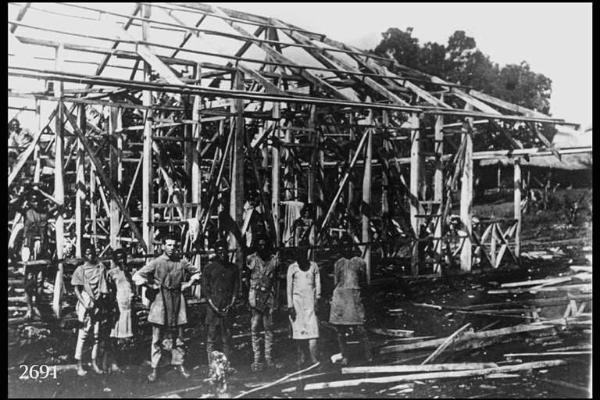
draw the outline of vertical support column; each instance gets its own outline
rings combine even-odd
[[[200,95],[194,95],[193,98],[192,117],[193,125],[193,132],[192,136],[195,141],[193,143],[193,147],[191,171],[191,177],[192,181],[191,186],[192,191],[191,198],[192,203],[200,203],[201,195],[201,175],[200,164],[201,142],[200,140],[201,136],[201,128],[199,116],[199,112],[201,103],[201,99]],[[195,79],[199,80],[201,75],[201,68],[199,63],[195,67]],[[201,208],[197,207],[196,217],[199,217]]]
[[[271,176],[271,209],[275,233],[275,245],[279,248],[281,235],[280,216],[280,165],[281,157],[278,145],[273,145],[271,149],[272,155],[272,163],[271,167],[272,171]],[[273,102],[272,115],[275,125],[272,134],[274,138],[279,139],[280,134],[281,114],[281,103],[277,102]],[[278,40],[277,30],[274,28],[267,28],[266,33],[266,38],[270,40]],[[265,69],[269,72],[274,72],[277,67],[273,65],[267,65]],[[277,86],[281,86],[281,81],[276,81]],[[271,57],[267,55],[266,60],[271,61]]]
[[[290,147],[285,147],[283,152],[284,154],[285,165],[284,167],[283,196],[286,201],[292,199],[293,187],[294,184],[292,179],[288,178],[291,171],[290,162],[291,164],[291,152]],[[283,141],[286,144],[292,144],[292,138],[291,131],[284,128]],[[288,124],[292,124],[288,122],[286,125],[286,128]]]
[[[351,208],[350,207],[354,200],[354,183],[351,178],[348,181],[348,191],[347,204],[347,208]],[[354,141],[356,136],[354,126],[355,121],[354,116],[350,111],[348,121],[350,125],[349,134],[349,141],[352,142]],[[354,154],[354,149],[350,148],[348,156],[348,163],[350,163],[352,159]],[[385,112],[385,110],[383,115],[387,115]]]
[[[316,185],[316,193],[319,200],[316,209],[316,215],[312,217],[317,219],[315,220],[320,220],[323,215],[324,194],[323,185],[325,181],[325,165],[324,152],[321,145],[323,132],[319,129],[316,133],[317,159],[318,169],[316,173],[320,174],[319,175],[321,184]],[[316,244],[313,239],[312,244]]]
[[[63,120],[63,114],[64,104],[62,100],[63,92],[63,84],[61,80],[54,83],[55,89],[55,95],[58,99],[58,106],[56,118],[55,133],[55,155],[54,178],[54,196],[59,208],[56,218],[55,226],[56,248],[56,255],[59,260],[63,259],[64,236],[64,220],[63,216],[64,196],[64,143]],[[63,267],[63,263],[59,262],[55,279],[52,308],[57,318],[61,317],[61,297],[63,290],[63,278],[64,272]],[[63,64],[64,48],[62,44],[56,48],[56,70],[61,71]]]
[[[307,203],[314,204],[315,198],[315,166],[317,157],[316,128],[316,105],[310,105],[310,112],[308,121],[309,135],[309,142],[311,145],[311,156],[310,161],[308,166],[307,187]]]
[[[410,179],[410,191],[411,195],[418,199],[420,191],[419,187],[421,180],[421,159],[420,122],[416,114],[412,114],[409,119],[412,128],[411,132]],[[415,234],[415,238],[419,238],[419,228],[417,215],[419,212],[419,207],[418,203],[411,202],[410,209],[410,220],[411,226]],[[411,274],[414,276],[418,275],[419,271],[418,244],[415,242],[412,247],[411,268]]]
[[[90,163],[90,174],[89,178],[90,182],[89,186],[90,190],[90,216],[92,227],[92,235],[90,243],[97,247],[97,218],[96,195],[96,173],[94,163]]]
[[[116,132],[120,125],[118,121],[119,117],[119,110],[115,107],[110,107],[109,130],[109,170],[110,174],[109,178],[114,187],[117,188],[117,192],[120,193],[119,170],[119,150],[117,141],[118,141],[117,137],[121,134]],[[117,204],[117,200],[111,195],[109,203],[109,208],[110,212],[109,219],[109,244],[113,251],[121,247],[118,238],[120,224],[120,211]]]
[[[473,128],[472,124],[473,118],[465,118],[463,129],[463,133],[465,140],[465,152],[461,180],[460,211],[460,217],[463,228],[468,234],[472,234],[472,209],[473,187]],[[472,245],[470,236],[465,236],[461,252],[461,271],[471,272],[472,264]],[[466,108],[472,110],[472,106]]]
[[[153,219],[152,207],[153,185],[152,148],[152,132],[153,110],[149,108],[146,111],[143,145],[142,187],[142,222],[143,238],[147,245],[146,252],[153,253],[153,237],[154,229],[152,225]],[[152,92],[148,91],[143,91],[142,98],[143,105],[148,107],[152,106]],[[144,61],[144,81],[150,81],[151,68],[149,64]],[[142,37],[144,41],[148,41],[148,22],[142,21]],[[150,5],[144,4],[142,7],[142,14],[144,18],[149,18],[151,13]]]
[[[41,160],[39,152],[40,147],[39,142],[35,146],[33,156],[36,164],[34,172],[34,176],[33,180],[35,184],[40,182],[41,170],[42,169]],[[41,113],[41,109],[40,100],[37,98],[35,98],[35,122],[36,120],[35,127],[36,125],[35,131],[38,132],[42,129]]]
[[[517,220],[516,223],[517,224],[515,232],[515,246],[514,253],[518,260],[520,259],[520,244],[521,228],[522,220],[521,197],[521,170],[520,159],[516,157],[514,164],[514,218]]]
[[[85,224],[85,217],[84,208],[86,195],[85,190],[85,165],[84,150],[82,142],[78,138],[77,146],[76,173],[76,207],[75,212],[76,234],[76,257],[82,257],[83,228]],[[78,105],[79,127],[84,134],[87,132],[86,123],[86,115],[85,104]]]
[[[274,143],[272,147],[272,189],[272,195],[271,204],[274,226],[275,229],[276,245],[279,246],[280,238],[280,226],[279,222],[280,216],[280,206],[279,202],[280,196],[280,153],[278,144]],[[280,110],[280,104],[274,101],[272,113],[273,118],[277,120],[275,123],[276,125],[273,131],[273,135],[275,138],[279,138]]]
[[[363,202],[370,206],[371,202],[372,158],[372,141],[373,129],[369,126],[369,130],[366,149],[363,181],[362,190],[362,198]],[[366,264],[366,273],[367,283],[369,284],[371,280],[371,245],[367,244],[365,247],[364,257]],[[363,214],[362,219],[362,242],[370,242],[370,218]],[[372,124],[372,119],[370,116],[369,121],[369,125]]]
[[[240,229],[243,222],[244,184],[244,136],[243,99],[233,99],[231,103],[232,112],[235,116],[232,121],[235,125],[232,147],[231,189],[230,198],[230,215]],[[233,90],[244,90],[244,78],[243,73],[236,70],[233,74]],[[236,242],[236,261],[241,267],[242,257],[242,244]]]
[[[443,178],[443,164],[442,160],[443,152],[443,116],[436,116],[434,131],[434,140],[435,146],[434,150],[436,159],[435,163],[434,182],[434,200],[438,205],[438,215],[439,215],[435,221],[434,242],[434,247],[436,255],[436,260],[433,267],[433,272],[437,274],[441,274],[441,261],[443,257],[442,236],[443,228],[445,221],[442,220],[443,200],[444,185]]]

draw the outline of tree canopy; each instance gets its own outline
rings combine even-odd
[[[478,49],[474,38],[466,35],[465,31],[459,30],[453,33],[448,39],[447,45],[431,42],[420,45],[418,39],[412,36],[413,29],[409,27],[406,31],[396,28],[390,28],[382,34],[382,42],[373,50],[377,54],[394,58],[401,64],[452,82],[465,85],[515,104],[549,114],[552,83],[551,79],[542,74],[531,71],[529,64],[525,60],[519,64],[511,64],[501,67]]]

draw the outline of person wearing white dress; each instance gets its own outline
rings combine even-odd
[[[306,256],[306,250],[298,250],[296,254],[296,261],[289,266],[287,273],[287,295],[288,311],[293,333],[292,338],[297,341],[297,347],[299,355],[299,364],[304,364],[305,358],[303,348],[304,341],[308,341],[311,360],[313,364],[318,362],[317,347],[317,340],[319,336],[319,330],[318,321],[316,313],[317,303],[321,295],[321,287],[319,269],[316,263],[308,260]]]

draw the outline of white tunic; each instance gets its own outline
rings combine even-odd
[[[287,299],[288,307],[294,307],[296,314],[296,318],[293,322],[290,317],[293,332],[292,339],[313,339],[319,337],[318,320],[315,311],[315,305],[321,294],[321,287],[319,269],[315,262],[310,262],[310,268],[306,271],[302,271],[296,261],[289,266],[287,274]]]

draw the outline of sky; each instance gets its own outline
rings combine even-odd
[[[552,79],[551,113],[556,117],[582,124],[582,130],[592,125],[592,2],[586,3],[210,3],[228,8],[281,19],[305,29],[325,34],[329,37],[365,49],[372,49],[381,41],[381,33],[392,27],[403,29],[413,26],[413,37],[418,38],[421,44],[430,41],[446,44],[449,36],[456,30],[463,30],[470,36],[474,37],[480,50],[501,66],[527,61],[534,72],[541,73]]]

